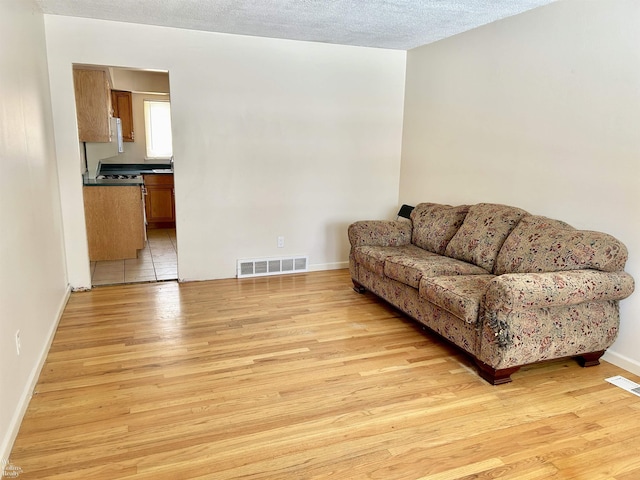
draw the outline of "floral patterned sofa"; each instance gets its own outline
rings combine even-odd
[[[623,271],[627,256],[625,245],[608,234],[575,229],[564,222],[530,214],[521,209],[505,205],[482,203],[470,206],[454,206],[421,202],[412,212],[410,220],[386,221],[359,221],[349,226],[348,233],[351,246],[350,270],[355,290],[360,293],[369,290],[470,354],[476,362],[480,376],[492,384],[511,382],[511,375],[523,365],[563,357],[576,356],[583,366],[597,365],[604,352],[615,340],[619,326],[619,302],[634,291],[634,279]]]

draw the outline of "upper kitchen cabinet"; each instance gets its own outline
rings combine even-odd
[[[106,71],[101,70],[85,69],[73,69],[77,119],[80,142],[109,142],[111,138],[110,126],[111,104],[110,89]]]
[[[111,99],[113,110],[113,116],[121,119],[123,141],[128,142],[134,142],[134,137],[133,117],[132,108],[132,93],[129,91],[115,90],[111,90]]]

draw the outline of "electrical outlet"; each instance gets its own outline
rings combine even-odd
[[[21,349],[21,343],[20,334],[20,330],[18,330],[15,335],[15,338],[17,355],[20,355]]]
[[[277,247],[280,248],[284,248],[285,242],[285,237],[283,236],[278,236],[277,239]]]

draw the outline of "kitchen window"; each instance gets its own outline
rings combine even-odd
[[[146,156],[151,159],[170,158],[173,156],[172,143],[171,118],[170,105],[170,101],[158,101],[144,100],[145,131],[146,141]]]

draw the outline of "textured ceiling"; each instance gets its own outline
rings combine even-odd
[[[35,0],[44,13],[227,33],[360,46],[406,50],[442,39],[503,18],[551,3],[556,0],[81,0]]]

